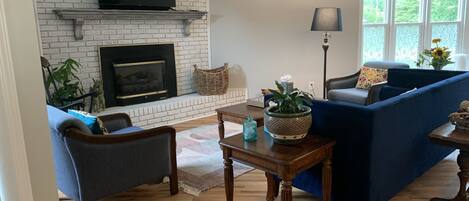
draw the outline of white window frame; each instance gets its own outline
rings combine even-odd
[[[420,33],[419,31],[420,38],[418,50],[420,52],[431,47],[432,35],[432,24],[456,23],[458,27],[458,34],[456,52],[454,53],[469,53],[469,37],[465,33],[469,32],[469,25],[467,17],[467,9],[469,9],[468,0],[458,0],[459,2],[458,20],[449,22],[431,22],[431,6],[432,0],[421,0],[420,11],[420,21],[411,23],[395,23],[395,10],[396,0],[386,0],[385,4],[385,18],[383,23],[379,23],[365,24],[361,19],[361,26],[360,63],[363,63],[363,53],[364,29],[367,27],[380,26],[384,26],[385,33],[384,34],[384,39],[385,43],[384,45],[383,60],[394,61],[396,53],[395,51],[396,43],[396,24],[409,24],[420,25]],[[362,12],[361,16],[363,17],[363,8],[364,4],[361,0]]]

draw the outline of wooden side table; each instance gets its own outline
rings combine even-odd
[[[460,149],[460,154],[458,155],[457,162],[460,168],[458,175],[460,182],[459,191],[455,198],[451,199],[434,198],[430,201],[469,201],[466,185],[469,180],[469,133],[463,133],[455,131],[455,126],[449,123],[448,123],[433,131],[429,136],[430,140],[435,143],[453,148]]]
[[[333,148],[335,141],[322,137],[310,134],[302,143],[292,146],[274,144],[272,138],[263,132],[263,128],[258,128],[258,138],[256,142],[244,142],[242,135],[237,135],[226,138],[219,142],[223,150],[223,154],[225,167],[224,171],[225,179],[225,191],[227,201],[233,201],[234,180],[233,175],[233,160],[266,172],[268,186],[267,193],[267,201],[273,201],[278,194],[279,184],[274,181],[274,174],[282,179],[281,198],[282,201],[292,201],[292,181],[297,174],[318,164],[323,163],[323,176],[322,180],[323,192],[323,201],[329,201],[331,197],[332,171],[331,163]]]
[[[216,109],[218,121],[218,127],[220,140],[224,138],[225,134],[224,121],[228,121],[236,123],[243,124],[244,119],[246,119],[250,114],[256,122],[258,127],[262,127],[264,124],[263,119],[264,115],[264,111],[263,108],[253,107],[255,106],[249,106],[245,103],[241,103],[243,104],[239,104],[222,108]]]

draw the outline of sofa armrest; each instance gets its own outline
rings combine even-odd
[[[373,120],[374,112],[367,107],[359,105],[348,103],[328,101],[313,101],[312,111],[313,119],[313,124],[311,129],[311,133],[331,138],[336,140],[336,145],[334,148],[334,153],[333,162],[334,166],[333,170],[335,190],[342,193],[335,199],[340,200],[348,200],[347,195],[351,194],[356,195],[355,200],[367,200],[361,195],[366,195],[370,191],[369,184],[370,177],[369,168],[371,163],[370,158],[371,143],[372,139]],[[353,181],[353,186],[346,181]]]
[[[123,113],[118,113],[114,114],[101,116],[99,118],[103,123],[105,128],[110,132],[111,132],[125,128],[132,127],[132,123],[130,118],[127,114]]]
[[[326,85],[326,87],[327,91],[335,89],[354,88],[356,85],[357,84],[360,72],[358,72],[354,74],[349,76],[331,79],[327,80]]]
[[[388,83],[386,81],[378,83],[374,84],[373,84],[368,93],[368,96],[366,101],[366,105],[369,105],[379,101],[380,99],[380,93],[381,89]]]

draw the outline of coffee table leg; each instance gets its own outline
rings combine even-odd
[[[220,140],[224,139],[225,133],[224,122],[223,118],[223,114],[219,113],[217,113],[218,124],[219,138]]]
[[[279,191],[280,181],[278,180],[274,180],[274,197],[278,197],[279,195]]]
[[[271,174],[266,172],[265,174],[267,179],[267,195],[266,200],[269,201],[274,201],[275,197],[277,197],[278,196],[279,186],[278,182],[274,179],[274,175]]]
[[[322,176],[323,195],[323,201],[330,201],[331,197],[332,175],[331,160],[332,159],[328,158],[323,161]]]
[[[292,201],[292,183],[291,179],[283,179],[282,184],[281,201]]]
[[[234,180],[233,171],[233,161],[230,159],[231,155],[231,151],[225,148],[223,151],[224,157],[224,172],[225,188],[226,200],[229,201],[233,201]]]
[[[460,153],[458,156],[457,162],[461,171],[458,174],[458,175],[460,182],[460,186],[459,191],[456,197],[452,199],[433,198],[431,201],[468,201],[468,195],[466,187],[466,185],[469,179],[469,152],[461,150],[460,149]]]

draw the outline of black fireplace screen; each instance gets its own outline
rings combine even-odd
[[[144,103],[161,100],[177,96],[177,83],[174,44],[149,44],[147,45],[115,46],[99,48],[104,95],[106,107],[123,106]]]
[[[167,94],[167,89],[165,83],[165,60],[158,60],[156,61],[141,62],[127,63],[121,63],[113,64],[114,70],[116,95],[116,99],[125,100],[134,98],[160,94]]]

